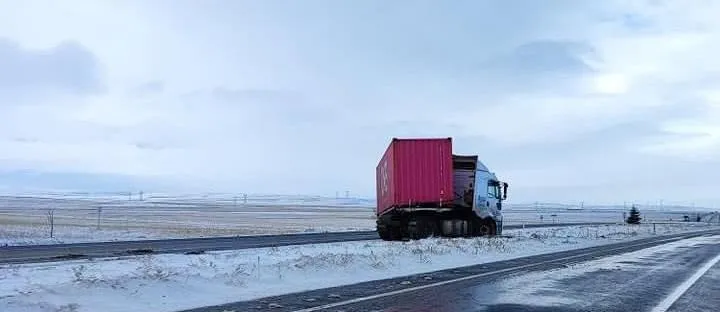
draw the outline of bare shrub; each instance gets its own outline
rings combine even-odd
[[[227,279],[226,284],[237,286],[242,286],[246,285],[247,278],[251,276],[251,274],[248,269],[248,264],[237,264],[229,274],[225,274]]]
[[[370,253],[367,258],[370,266],[376,269],[382,269],[388,267],[387,263],[383,261],[383,259],[374,252],[371,249]]]
[[[135,276],[144,279],[166,281],[170,279],[170,277],[174,276],[179,273],[172,271],[157,264],[155,258],[152,256],[144,256],[140,258],[140,264],[136,269]]]
[[[280,251],[279,247],[275,246],[269,248],[267,254],[271,256],[274,255],[279,255]]]
[[[95,276],[91,274],[88,274],[87,270],[87,266],[83,265],[78,265],[80,266],[75,266],[71,268],[73,275],[73,280],[71,280],[75,283],[92,284],[97,283],[99,279]]]
[[[68,304],[60,306],[56,309],[55,308],[55,312],[75,312],[79,311],[80,306],[76,303],[72,303]]]

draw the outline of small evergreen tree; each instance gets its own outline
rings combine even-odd
[[[639,210],[633,205],[630,211],[630,213],[626,221],[629,224],[640,224],[640,221],[641,219]]]

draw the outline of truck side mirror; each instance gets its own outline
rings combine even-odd
[[[502,192],[503,194],[502,199],[505,200],[507,199],[507,193],[508,187],[508,183],[503,183],[503,192]]]

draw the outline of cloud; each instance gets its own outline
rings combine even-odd
[[[585,43],[579,42],[565,42],[553,40],[539,40],[522,44],[514,49],[510,54],[499,59],[488,62],[488,67],[496,67],[502,70],[507,70],[508,74],[515,75],[527,73],[541,74],[544,73],[570,73],[579,74],[591,71],[592,69],[584,60],[583,58],[591,57],[594,52],[592,47]]]
[[[136,193],[145,189],[151,189],[163,186],[162,182],[145,179],[140,179],[134,176],[120,175],[92,174],[72,172],[41,172],[25,170],[18,170],[14,171],[0,171],[0,188],[4,193],[13,192],[21,192],[54,191],[65,192],[69,191],[95,193],[100,192],[109,192],[115,195],[125,195],[129,192]],[[127,186],[133,186],[137,188],[130,188]]]
[[[0,38],[0,92],[37,92],[58,90],[76,94],[95,94],[103,91],[104,87],[99,63],[93,54],[80,44],[73,41],[65,41],[49,49],[41,50],[32,50],[24,49],[15,41]]]
[[[165,179],[187,188],[333,194],[338,188],[373,196],[374,166],[391,137],[454,136],[458,153],[476,153],[518,190],[513,197],[518,200],[566,199],[619,200],[638,188],[637,197],[656,198],[678,189],[677,180],[716,186],[713,157],[720,155],[720,142],[715,120],[720,116],[718,62],[720,24],[713,12],[715,4],[695,2],[619,1],[510,1],[500,2],[366,1],[355,3],[316,1],[277,4],[222,1],[210,4],[125,2],[51,5],[43,10],[31,4],[0,6],[0,35],[11,39],[0,54],[34,62],[25,78],[17,80],[0,71],[0,88],[32,90],[44,96],[25,98],[5,96],[6,101],[32,102],[33,106],[0,107],[0,151],[0,169],[23,169],[47,172],[75,172]],[[49,28],[28,21],[42,21],[56,26]]]
[[[130,93],[137,96],[146,96],[164,92],[165,84],[161,81],[151,81],[139,85],[131,89]]]

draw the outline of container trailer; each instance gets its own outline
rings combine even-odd
[[[376,168],[376,196],[377,200],[376,217],[377,232],[383,240],[419,239],[431,236],[466,237],[502,234],[502,203],[507,197],[508,184],[500,181],[479,159],[478,155],[453,155],[451,138],[402,139],[393,138]]]

